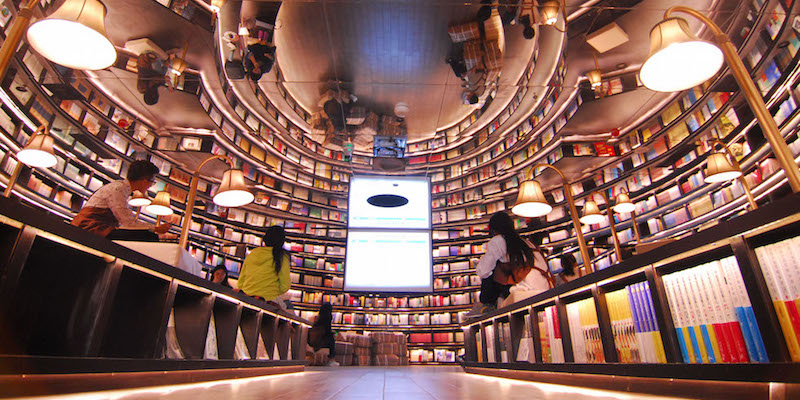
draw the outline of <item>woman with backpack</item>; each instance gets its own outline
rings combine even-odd
[[[537,247],[525,240],[515,231],[512,219],[509,215],[503,212],[498,212],[491,217],[488,224],[489,233],[492,239],[487,243],[485,253],[478,262],[476,272],[481,279],[480,303],[473,307],[471,314],[488,312],[496,308],[498,299],[508,297],[513,291],[525,291],[542,292],[547,290],[553,286],[552,276],[543,255]]]

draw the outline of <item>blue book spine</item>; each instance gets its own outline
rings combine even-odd
[[[641,294],[642,298],[642,302],[645,306],[645,310],[649,326],[649,331],[657,331],[659,330],[656,324],[656,319],[654,311],[654,308],[650,294],[650,290],[648,282],[643,282]]]
[[[696,331],[693,326],[685,327],[688,331],[692,347],[693,347],[695,357],[695,361],[698,365],[703,363],[702,356],[699,346],[698,340],[696,335]]]
[[[755,344],[749,328],[748,327],[748,322],[745,313],[744,307],[735,307],[735,312],[740,325],[743,336],[748,354],[751,361],[755,361],[759,359],[755,348]]]
[[[748,322],[748,327],[751,332],[755,346],[758,357],[758,362],[769,362],[769,358],[768,358],[760,331],[757,323],[755,319],[754,313],[752,307],[745,307],[744,311]]]
[[[640,318],[635,298],[635,290],[633,286],[634,285],[626,286],[626,290],[628,294],[629,303],[632,313],[633,320],[636,333],[637,332],[642,332],[642,330],[640,322]]]
[[[678,327],[675,328],[682,354],[684,362],[684,363],[688,364],[692,361],[690,361],[687,347],[682,330],[683,328],[677,328]]]
[[[709,359],[709,363],[716,363],[716,361],[711,340],[708,331],[707,325],[701,325],[701,330],[703,338],[707,346],[705,346],[708,359]]]

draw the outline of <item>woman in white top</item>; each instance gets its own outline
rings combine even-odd
[[[486,252],[479,260],[476,271],[482,281],[480,293],[480,302],[486,307],[496,306],[498,298],[506,298],[512,291],[531,291],[538,293],[549,289],[550,285],[545,275],[548,270],[548,265],[538,248],[522,238],[514,229],[513,222],[508,214],[500,211],[491,217],[488,224],[489,233],[492,237],[486,246]],[[523,264],[529,264],[529,260],[533,260],[534,268],[527,274],[524,279],[515,285],[502,285],[496,282],[492,277],[497,262],[511,262]]]

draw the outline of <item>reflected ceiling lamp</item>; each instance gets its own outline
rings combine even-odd
[[[601,86],[602,82],[602,73],[599,66],[596,55],[594,53],[595,69],[588,72],[586,75],[591,85],[592,89],[597,90]]]
[[[629,213],[631,216],[631,222],[635,237],[636,243],[640,243],[640,236],[635,216],[635,210],[636,208],[630,197],[627,189],[623,187],[620,193],[616,196],[615,203],[613,210],[618,213]]]
[[[542,22],[546,25],[552,26],[556,24],[558,17],[559,12],[561,9],[561,5],[559,1],[551,0],[543,3],[541,7]]]
[[[651,46],[650,55],[640,70],[640,79],[646,87],[658,91],[678,91],[688,89],[704,82],[716,74],[722,65],[724,59],[755,115],[781,167],[784,171],[793,192],[800,192],[800,173],[792,153],[779,131],[776,123],[764,104],[763,99],[738,54],[736,48],[722,30],[716,24],[703,14],[691,8],[683,6],[673,6],[665,12],[664,19],[651,30]],[[691,32],[685,19],[671,16],[677,12],[688,14],[699,20],[710,29],[716,45],[699,39]]]
[[[190,189],[183,218],[179,240],[180,247],[186,249],[188,242],[188,235],[191,218],[193,212],[199,180],[199,174],[202,167],[212,160],[223,160],[231,167],[223,173],[222,181],[213,198],[213,202],[219,206],[230,207],[239,207],[253,202],[255,197],[247,188],[244,176],[242,171],[234,168],[234,163],[228,156],[222,155],[212,155],[204,160],[197,168],[194,173],[190,185]]]
[[[97,70],[107,68],[115,62],[117,55],[114,46],[107,37],[104,24],[106,9],[103,3],[97,0],[66,0],[56,11],[46,18],[37,21],[28,28],[27,35],[28,41],[32,47],[50,61],[72,69],[89,70]]]
[[[585,268],[588,273],[594,272],[594,270],[582,231],[581,225],[578,219],[578,213],[575,205],[571,188],[563,172],[551,165],[547,164],[537,164],[530,167],[528,179],[523,182],[520,186],[517,199],[511,211],[516,215],[523,217],[539,217],[547,214],[552,211],[552,207],[544,196],[540,183],[533,179],[533,173],[539,168],[549,168],[557,172],[561,178],[566,200],[568,204],[581,255]]]
[[[45,130],[45,125],[38,128],[31,136],[26,146],[16,153],[15,157],[18,161],[10,177],[3,195],[7,198],[11,196],[13,188],[20,174],[23,164],[33,168],[50,168],[56,165],[58,160],[54,154],[53,139]]]
[[[748,183],[744,177],[743,172],[740,165],[728,146],[719,139],[713,139],[710,144],[714,147],[720,146],[720,151],[715,151],[706,158],[706,168],[704,171],[704,181],[707,183],[716,183],[729,181],[734,179],[738,179],[744,190],[750,206],[753,211],[758,208]]]
[[[226,0],[211,0],[210,9],[215,13],[219,13],[221,9],[224,5],[226,2]]]

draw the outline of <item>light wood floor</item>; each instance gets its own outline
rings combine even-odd
[[[364,367],[308,368],[307,372],[267,377],[140,389],[99,392],[64,396],[40,397],[36,399],[133,400],[168,399],[173,400],[221,400],[228,399],[245,400],[258,399],[281,400],[396,400],[484,400],[491,399],[514,400],[565,400],[578,399],[601,400],[621,399],[628,400],[652,398],[666,399],[662,397],[646,396],[535,383],[467,374],[460,367],[417,366],[413,367]]]

